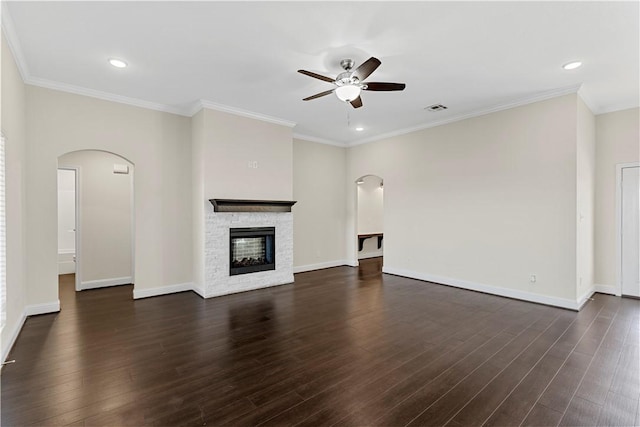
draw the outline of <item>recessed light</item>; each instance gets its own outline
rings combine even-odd
[[[359,132],[363,131],[365,129],[362,127],[356,127],[355,130]]]
[[[111,58],[110,60],[109,58],[109,63],[113,66],[117,68],[123,68],[127,67],[128,64],[124,61],[119,59]]]
[[[579,68],[581,65],[582,67],[582,62],[580,61],[576,61],[568,63],[564,65],[563,64],[563,69],[567,70],[571,70]]]

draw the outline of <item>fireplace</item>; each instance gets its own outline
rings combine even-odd
[[[275,270],[275,227],[256,227],[252,228],[230,228],[230,254],[229,271],[231,276],[262,271]]]
[[[203,298],[209,298],[286,284],[294,283],[293,268],[293,215],[291,208],[296,201],[277,201],[234,199],[210,199],[213,209],[206,209],[204,229],[204,256],[202,268],[202,284],[198,283],[194,288]],[[232,238],[246,239],[244,243],[251,238],[259,238],[250,242],[265,246],[264,252],[247,256],[231,255],[234,251]],[[241,264],[243,259],[247,258],[244,264],[251,264],[250,258],[265,258],[265,265],[252,265],[232,267],[234,259]],[[236,249],[243,244],[237,241]]]

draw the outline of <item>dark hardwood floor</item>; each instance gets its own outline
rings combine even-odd
[[[72,276],[63,276],[60,283],[61,313],[29,318],[9,357],[17,362],[3,367],[1,378],[2,426],[43,425],[159,425],[371,426],[466,425],[576,425],[640,426],[640,301],[596,294],[580,313],[442,286],[380,273],[381,259],[364,260],[360,268],[340,267],[296,275],[296,284],[205,300],[190,292],[133,301],[131,285],[74,293]]]

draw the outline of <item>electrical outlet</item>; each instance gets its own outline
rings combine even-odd
[[[535,274],[531,274],[530,277],[530,281],[531,283],[535,283],[537,280],[537,278]]]

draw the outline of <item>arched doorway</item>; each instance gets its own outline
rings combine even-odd
[[[374,258],[378,258],[380,268],[382,267],[384,227],[384,182],[382,178],[376,175],[364,175],[356,180],[357,213],[356,218],[357,258],[359,263],[362,260]]]
[[[78,291],[134,283],[134,178],[134,164],[122,156],[110,152],[98,150],[78,150],[58,156],[58,261],[60,282],[70,283]]]

